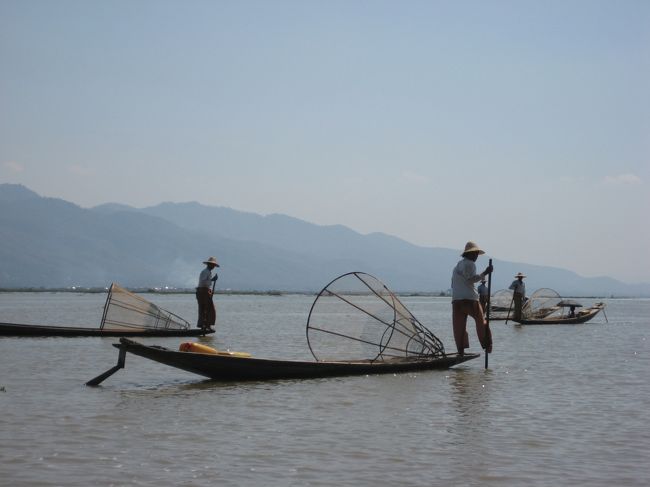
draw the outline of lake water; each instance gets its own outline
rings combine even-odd
[[[125,367],[95,389],[83,384],[116,363],[117,353],[111,338],[0,338],[0,484],[39,486],[173,486],[178,485],[235,486],[429,486],[433,485],[506,486],[647,486],[650,475],[650,299],[606,300],[608,324],[602,314],[585,325],[523,326],[492,322],[494,349],[486,371],[482,357],[446,371],[303,380],[225,384],[212,381],[128,354]],[[312,298],[308,296],[219,296],[217,336],[197,339],[207,344],[274,358],[310,358],[304,329]],[[98,326],[105,294],[0,293],[0,321]],[[453,351],[449,298],[405,297],[404,304]],[[194,322],[197,307],[193,295],[155,295],[145,298]],[[182,338],[150,338],[141,341],[177,348]],[[480,351],[474,329],[469,326],[471,351]]]

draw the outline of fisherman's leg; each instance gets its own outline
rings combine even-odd
[[[208,312],[210,303],[208,299],[207,289],[203,288],[200,288],[197,293],[197,296],[199,304],[199,309],[198,328],[204,328],[208,326]]]
[[[216,311],[214,303],[212,294],[210,294],[209,297],[209,303],[207,307],[206,318],[206,327],[212,327],[215,325],[216,319]]]
[[[475,302],[472,312],[472,316],[475,322],[476,326],[477,335],[482,348],[491,353],[491,344],[492,346],[491,333],[486,323],[484,316],[483,308],[479,302]]]
[[[197,287],[195,294],[197,302],[198,309],[197,322],[197,327],[200,328],[202,327],[202,318],[201,320],[202,314],[202,305],[201,301],[200,292],[198,288]]]
[[[514,319],[516,320],[520,320],[522,316],[522,296],[515,292],[514,297]]]
[[[465,348],[469,348],[468,337],[466,330],[467,315],[460,301],[454,301],[452,304],[452,320],[455,343],[456,343],[458,354],[463,355]]]

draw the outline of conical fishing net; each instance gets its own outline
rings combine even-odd
[[[178,329],[182,330],[190,328],[190,324],[185,320],[174,314],[159,307],[139,296],[114,283],[110,287],[104,309],[103,317],[100,328],[106,330],[161,329]]]
[[[307,338],[310,350],[317,361],[357,361],[361,360],[376,361],[395,360],[401,358],[431,358],[445,355],[443,343],[420,323],[402,303],[381,281],[370,275],[359,272],[352,272],[341,276],[329,283],[317,296],[312,306],[307,323]]]
[[[554,290],[547,288],[542,288],[537,290],[530,296],[522,310],[523,312],[523,319],[528,320],[545,318],[559,309],[558,305],[562,299],[560,295]]]
[[[507,319],[509,314],[512,316],[513,290],[504,289],[496,292],[490,299],[490,320],[503,320]]]

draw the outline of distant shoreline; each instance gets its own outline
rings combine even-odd
[[[91,287],[40,288],[26,287],[19,288],[0,288],[0,293],[16,293],[20,292],[39,293],[65,293],[98,294],[107,293],[109,288]],[[314,292],[310,291],[291,291],[269,290],[265,291],[247,290],[215,290],[215,295],[241,295],[264,296],[300,295],[313,296],[317,295],[319,291]],[[137,287],[135,288],[127,288],[129,291],[140,294],[165,294],[169,295],[178,294],[194,294],[196,290],[188,288],[151,288]],[[451,297],[450,294],[443,291],[433,292],[417,292],[395,292],[396,296],[409,297]],[[648,297],[640,296],[589,296],[577,295],[572,297],[587,299],[643,299]]]
[[[22,287],[20,288],[0,288],[0,293],[15,293],[19,292],[42,293],[63,293],[100,294],[108,292],[108,288],[92,287],[66,287],[62,288]],[[269,290],[264,291],[260,290],[215,290],[215,295],[252,295],[267,296],[300,295],[315,296],[320,291],[291,291]],[[140,294],[195,294],[194,288],[154,288],[136,287],[134,288],[127,288],[129,291]],[[396,292],[395,294],[399,296],[449,297],[451,296],[442,291],[438,292]]]

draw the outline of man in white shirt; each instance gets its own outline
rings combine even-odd
[[[470,241],[466,245],[462,254],[463,259],[458,262],[453,271],[451,283],[452,291],[452,317],[454,336],[458,354],[462,356],[465,348],[469,348],[469,339],[466,331],[467,317],[471,316],[476,324],[477,335],[483,349],[490,354],[492,346],[491,334],[484,317],[483,310],[479,301],[479,296],[474,285],[493,271],[492,266],[488,266],[481,274],[477,274],[475,263],[479,255],[486,253],[475,243]]]
[[[215,257],[210,257],[203,263],[207,266],[200,274],[197,288],[196,289],[196,296],[198,304],[198,320],[197,327],[201,328],[205,331],[214,331],[213,327],[216,321],[216,311],[213,300],[213,283],[219,278],[216,274],[212,277],[212,270],[216,267],[220,267]]]
[[[509,287],[510,290],[513,290],[514,314],[513,320],[517,321],[521,320],[522,316],[522,308],[525,298],[526,291],[525,284],[523,280],[526,276],[520,272],[515,276],[515,279]]]

